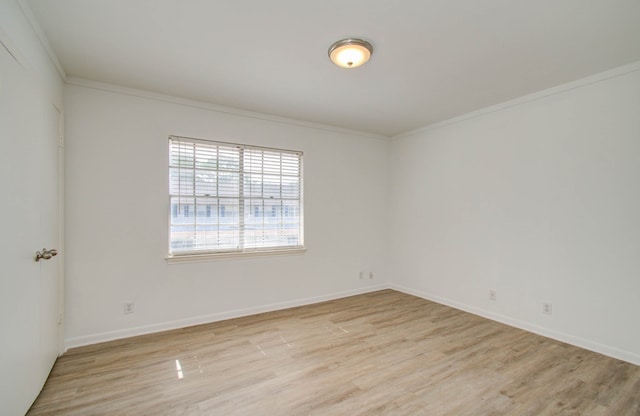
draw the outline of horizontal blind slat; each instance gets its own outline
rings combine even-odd
[[[302,152],[171,136],[169,140],[169,187],[171,211],[170,216],[170,253],[208,252],[266,248],[300,247],[302,243],[302,174],[301,170]]]

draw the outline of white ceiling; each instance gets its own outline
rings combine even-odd
[[[31,8],[67,75],[263,113],[390,136],[640,60],[640,0],[294,0],[23,0]],[[363,67],[350,70],[335,67],[327,58],[329,44],[344,37],[360,37],[371,42],[375,49],[371,61]]]

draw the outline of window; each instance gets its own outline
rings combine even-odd
[[[265,148],[171,136],[169,140],[169,183],[170,207],[170,255],[198,254],[228,252],[246,252],[303,248],[302,209],[302,152]]]

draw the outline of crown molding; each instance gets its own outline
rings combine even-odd
[[[391,137],[391,141],[406,138],[459,123],[513,107],[519,106],[527,103],[555,95],[561,94],[572,90],[601,82],[628,74],[633,72],[640,71],[640,61],[632,63],[557,86],[517,98],[498,104],[474,111],[450,119],[435,123],[399,134]]]
[[[28,22],[36,35],[41,45],[47,54],[63,81],[65,81],[67,77],[66,73],[63,67],[48,40],[43,30],[27,2],[27,0],[16,0],[19,7],[25,18]]]
[[[177,97],[164,94],[106,83],[75,77],[67,77],[65,81],[67,85],[77,86],[137,97],[146,99],[174,104],[238,116],[283,124],[299,126],[313,129],[358,136],[387,142],[390,137],[365,132],[305,121],[255,112],[225,106],[206,102]]]

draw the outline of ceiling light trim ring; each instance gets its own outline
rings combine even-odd
[[[373,46],[365,40],[356,38],[347,38],[338,41],[329,47],[329,58],[332,62],[340,67],[349,69],[358,67],[365,64],[370,59],[373,54]],[[351,52],[349,59],[345,58],[341,56],[343,52],[347,53]]]

